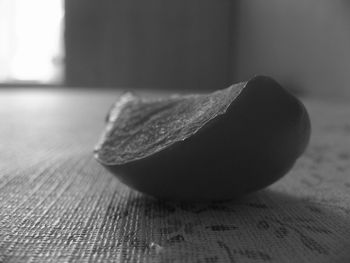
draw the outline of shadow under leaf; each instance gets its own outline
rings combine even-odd
[[[216,262],[223,261],[234,262],[239,259],[263,261],[294,262],[307,262],[327,260],[334,262],[341,259],[350,258],[350,219],[348,215],[349,211],[342,211],[326,205],[298,198],[279,192],[271,190],[264,190],[237,200],[218,201],[201,203],[177,202],[169,202],[158,200],[138,194],[128,199],[124,205],[116,204],[117,209],[111,209],[110,218],[127,232],[119,242],[119,246],[124,249],[135,249],[141,251],[143,255],[153,261],[185,261]]]

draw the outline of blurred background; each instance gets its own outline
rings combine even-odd
[[[72,1],[56,0],[0,0],[0,85],[4,87],[35,86],[89,87],[95,89],[107,87],[114,88],[181,90],[192,92],[214,90],[226,87],[232,83],[246,80],[257,74],[271,75],[293,92],[318,97],[343,97],[350,98],[350,2],[346,0],[263,0],[179,0],[175,1],[153,0],[144,1],[140,0],[76,0]]]

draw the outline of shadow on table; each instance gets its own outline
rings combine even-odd
[[[166,202],[138,195],[129,199],[123,207],[110,214],[112,220],[118,220],[122,228],[129,230],[121,242],[122,249],[129,249],[141,250],[144,256],[156,261],[182,261],[217,262],[222,261],[235,262],[240,259],[250,261],[306,262],[321,262],[325,260],[333,262],[343,262],[343,259],[350,259],[350,211],[330,204],[301,199],[282,193],[270,190],[264,190],[246,197],[237,201],[218,201],[206,203]],[[121,215],[124,219],[120,221]]]

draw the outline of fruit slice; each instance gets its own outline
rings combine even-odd
[[[299,100],[285,90],[277,83],[269,77],[259,76],[250,80],[210,94],[200,95],[173,96],[165,99],[149,100],[136,97],[129,93],[122,96],[115,103],[107,118],[107,126],[95,150],[95,158],[104,166],[118,177],[124,183],[140,191],[159,198],[178,200],[215,200],[236,198],[245,194],[265,187],[274,182],[287,173],[307,146],[310,135],[310,121],[306,109]]]

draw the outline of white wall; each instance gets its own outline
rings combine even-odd
[[[309,93],[318,96],[345,96],[350,98],[350,1],[346,0],[240,0],[239,33],[235,35],[237,41],[233,65],[233,75],[235,80],[244,79],[254,74],[263,73],[275,76],[281,82],[295,89],[305,90]]]

